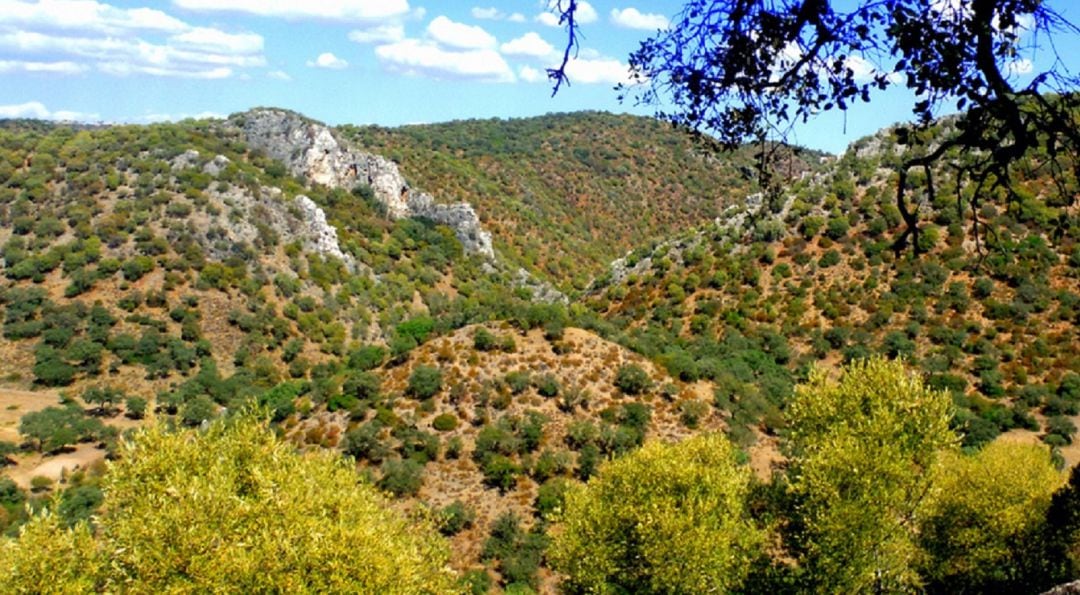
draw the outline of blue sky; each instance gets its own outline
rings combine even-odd
[[[149,122],[194,116],[223,115],[257,106],[280,106],[332,123],[395,125],[469,118],[514,117],[586,109],[647,114],[651,109],[618,103],[613,86],[625,77],[627,55],[677,11],[681,2],[649,0],[592,0],[582,3],[582,51],[570,69],[572,84],[553,98],[543,70],[555,62],[566,36],[541,0],[169,0],[0,0],[0,117],[33,117],[118,122]],[[901,91],[885,94],[869,108],[825,116],[799,128],[795,140],[807,146],[837,152],[853,140],[908,116],[909,98]],[[1067,6],[1075,0],[1056,0]]]

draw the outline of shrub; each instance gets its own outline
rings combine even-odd
[[[516,395],[525,391],[529,386],[531,381],[529,373],[525,371],[513,371],[505,375],[504,380],[512,393]]]
[[[484,327],[478,327],[473,336],[473,342],[474,348],[480,351],[492,351],[498,348],[499,344],[498,338]]]
[[[441,510],[439,514],[441,521],[439,529],[442,534],[449,536],[455,535],[466,529],[471,528],[475,520],[475,511],[460,501],[456,501]]]
[[[651,385],[651,381],[647,373],[639,366],[635,364],[624,364],[618,368],[614,382],[615,387],[628,395],[637,395],[649,389]]]
[[[416,495],[422,484],[423,465],[411,459],[400,459],[385,461],[381,467],[382,477],[378,483],[379,487],[399,497]]]
[[[605,464],[595,478],[586,485],[572,487],[565,495],[562,530],[557,533],[547,557],[554,569],[567,576],[567,589],[574,592],[672,592],[687,593],[739,591],[766,543],[765,532],[752,521],[746,503],[751,481],[750,469],[738,463],[736,449],[721,436],[698,436],[674,445],[654,442],[633,453]]]
[[[126,415],[130,418],[135,419],[142,419],[145,415],[148,404],[146,399],[138,396],[131,396],[126,399],[125,404]]]
[[[539,394],[544,397],[548,398],[552,398],[558,395],[560,391],[560,386],[556,378],[550,374],[546,374],[536,379],[536,386]]]
[[[454,430],[458,425],[458,417],[452,413],[445,413],[435,417],[432,423],[432,427],[438,431],[445,432]]]
[[[442,389],[442,373],[438,368],[422,365],[415,368],[409,377],[407,391],[412,395],[420,399],[426,399],[434,396]]]
[[[681,421],[687,428],[696,429],[699,425],[702,418],[708,414],[709,406],[706,402],[698,400],[688,400],[680,403],[679,408]]]

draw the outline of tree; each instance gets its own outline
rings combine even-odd
[[[923,513],[919,540],[927,555],[922,568],[929,590],[944,593],[975,592],[1019,592],[1031,589],[1041,590],[1037,583],[1044,574],[1040,564],[1030,562],[1032,556],[1043,557],[1038,545],[1043,520],[1055,491],[1063,484],[1063,476],[1055,469],[1046,446],[999,442],[992,443],[972,457],[952,451],[943,455],[933,471],[934,490]]]
[[[124,396],[122,392],[117,389],[110,387],[92,387],[83,392],[82,398],[87,404],[96,405],[98,413],[104,415],[112,406],[120,401]]]
[[[409,519],[391,509],[375,488],[360,480],[351,464],[332,452],[299,454],[260,421],[246,417],[212,423],[207,430],[167,431],[162,425],[146,429],[121,447],[121,455],[103,479],[104,504],[93,535],[84,522],[65,530],[53,514],[32,519],[17,539],[0,541],[0,592],[63,592],[123,591],[134,585],[148,592],[253,592],[282,591],[407,593],[428,592],[461,592],[453,573],[447,570],[448,549],[429,521]]]
[[[567,588],[572,592],[616,593],[620,592],[689,593],[738,591],[764,547],[767,535],[749,516],[746,503],[751,481],[751,470],[737,462],[736,450],[724,436],[704,434],[673,445],[653,441],[631,454],[602,465],[599,472],[586,486],[570,487],[565,496],[563,522],[547,555],[553,568],[567,576]]]
[[[999,189],[1016,200],[1016,171],[1029,149],[1044,148],[1048,157],[1040,167],[1052,174],[1063,200],[1073,203],[1074,195],[1065,191],[1065,182],[1080,173],[1080,161],[1068,158],[1080,151],[1080,127],[1073,115],[1080,104],[1080,76],[1070,72],[1054,45],[1055,36],[1080,33],[1079,29],[1041,0],[904,0],[843,2],[828,0],[690,0],[669,28],[644,41],[628,60],[635,85],[620,86],[622,97],[658,107],[660,117],[689,130],[714,134],[722,147],[731,149],[749,140],[761,143],[759,170],[768,186],[768,166],[779,145],[768,142],[785,140],[793,125],[826,110],[847,110],[858,101],[869,102],[888,87],[903,86],[914,95],[913,113],[917,123],[896,129],[897,140],[912,149],[897,169],[896,204],[907,227],[893,247],[919,246],[918,210],[907,204],[908,171],[922,168],[931,204],[935,199],[934,166],[960,149],[968,157],[956,174],[968,177],[976,187],[971,205],[973,228],[978,239],[978,197]],[[556,0],[555,7],[569,34],[561,65],[548,71],[556,90],[567,80],[566,69],[577,43],[576,0]],[[1050,69],[1033,73],[1021,87],[1018,64],[1028,66],[1035,48],[1051,53]],[[954,107],[965,111],[941,137],[926,134],[936,116]]]
[[[103,437],[106,432],[104,426],[99,420],[85,418],[82,410],[76,406],[61,407],[49,407],[39,411],[28,413],[20,419],[19,433],[34,443],[37,449],[43,452],[53,452],[86,438]]]
[[[788,408],[789,428],[786,444],[791,456],[790,491],[799,512],[792,544],[809,585],[817,591],[854,593],[875,590],[904,590],[920,582],[914,567],[919,553],[916,543],[918,517],[931,489],[931,472],[940,452],[954,447],[959,440],[949,427],[952,401],[946,392],[930,391],[918,376],[908,373],[901,362],[876,358],[854,362],[845,367],[837,381],[818,368],[811,372],[808,382],[798,386]]]
[[[432,397],[440,391],[442,387],[442,373],[438,368],[430,366],[420,365],[415,368],[409,377],[407,390],[412,395],[420,399],[427,399]]]

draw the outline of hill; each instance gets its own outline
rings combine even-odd
[[[1080,230],[1074,188],[1048,184],[1046,155],[1031,155],[1018,173],[1023,181],[1016,197],[980,196],[947,167],[935,173],[936,201],[915,175],[922,255],[890,249],[904,226],[891,194],[902,149],[888,130],[859,142],[838,159],[791,151],[784,186],[770,193],[753,192],[750,147],[727,157],[696,152],[693,141],[647,119],[593,113],[388,129],[325,126],[293,112],[265,108],[214,120],[150,126],[77,127],[21,120],[0,124],[0,236],[3,324],[0,334],[0,467],[0,521],[10,534],[27,520],[25,502],[42,503],[56,494],[65,524],[89,518],[102,502],[98,461],[118,454],[117,436],[147,422],[196,426],[258,406],[300,451],[331,450],[353,458],[361,477],[388,493],[409,514],[435,515],[453,547],[452,566],[475,585],[554,590],[558,580],[542,558],[567,490],[594,475],[603,462],[634,453],[645,440],[676,441],[701,433],[726,432],[756,473],[753,509],[783,518],[782,483],[771,479],[789,463],[779,451],[795,386],[808,381],[813,366],[829,369],[877,354],[901,359],[932,387],[948,391],[955,405],[950,421],[969,453],[996,439],[1049,444],[1061,465],[1080,460],[1073,438],[1080,415]],[[951,154],[951,167],[974,156]]]
[[[905,154],[889,130],[856,143],[827,172],[795,182],[773,198],[752,200],[752,208],[653,248],[646,247],[617,262],[597,283],[588,301],[602,334],[663,364],[671,375],[686,380],[709,379],[717,384],[715,405],[733,416],[734,438],[745,443],[753,438],[744,428],[759,426],[772,433],[784,427],[782,412],[792,382],[803,378],[811,365],[833,366],[874,354],[903,358],[925,375],[932,386],[952,391],[957,408],[954,424],[965,433],[964,444],[975,447],[1016,428],[1038,433],[1054,448],[1070,445],[1080,411],[1080,361],[1074,347],[1080,343],[1080,245],[1074,187],[1061,189],[1049,184],[1046,155],[1030,155],[1020,168],[1021,186],[1016,197],[973,196],[972,187],[957,183],[954,167],[975,156],[952,153],[935,176],[939,192],[932,203],[921,179],[915,186],[921,222],[920,255],[892,249],[904,226],[895,203],[895,168]]]
[[[645,243],[661,239],[711,220],[754,189],[753,167],[756,151],[752,146],[718,158],[684,133],[650,118],[593,112],[504,120],[476,120],[392,128],[343,126],[341,132],[360,146],[398,162],[416,185],[445,200],[459,200],[473,205],[492,234],[497,248],[510,260],[567,290],[582,289],[612,260]],[[797,176],[817,162],[818,155],[808,154],[791,160],[786,175]]]

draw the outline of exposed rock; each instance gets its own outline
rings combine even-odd
[[[308,197],[304,195],[298,195],[294,202],[300,211],[306,228],[304,236],[304,240],[309,244],[308,249],[323,255],[334,256],[349,265],[354,265],[352,256],[345,253],[341,250],[338,240],[337,230],[327,222],[324,211],[319,207]]]
[[[569,300],[567,296],[550,284],[536,278],[523,268],[519,268],[516,273],[513,282],[515,287],[525,288],[529,291],[533,301],[552,304],[557,303],[564,304],[568,304]]]
[[[408,199],[408,206],[411,216],[425,218],[453,229],[456,236],[466,251],[480,254],[490,259],[495,258],[490,234],[481,227],[478,216],[472,206],[467,203],[458,203],[447,205],[435,203],[433,198],[428,194],[410,191]]]
[[[282,162],[292,174],[332,188],[352,189],[361,184],[369,185],[390,218],[423,217],[452,228],[467,251],[481,254],[488,258],[495,258],[490,234],[483,230],[475,210],[467,203],[447,205],[437,204],[430,195],[411,189],[395,164],[385,158],[356,150],[340,139],[328,127],[284,110],[267,109],[252,111],[232,117],[230,123],[239,128],[249,145]]]
[[[1073,595],[1080,594],[1080,580],[1075,581],[1057,586],[1043,593],[1042,595]]]
[[[201,153],[195,150],[188,150],[173,158],[170,162],[171,170],[175,172],[192,167],[196,166]]]
[[[219,154],[212,160],[203,167],[203,172],[216,178],[231,162],[227,157]]]
[[[223,191],[213,190],[209,194],[230,208],[200,224],[207,249],[215,259],[222,260],[238,252],[239,248],[245,245],[256,245],[262,235],[268,230],[277,235],[280,242],[286,244],[299,241],[306,251],[340,259],[353,274],[364,268],[352,256],[341,249],[335,228],[328,224],[324,211],[307,196],[299,195],[291,202],[286,201],[279,188],[262,187],[256,195],[245,187],[231,186]],[[241,212],[244,216],[236,217],[230,215],[229,210]]]

